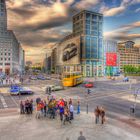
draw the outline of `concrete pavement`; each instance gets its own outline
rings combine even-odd
[[[87,140],[135,140],[139,140],[140,134],[136,131],[132,130],[132,128],[126,124],[123,124],[115,120],[111,119],[108,120],[106,124],[102,125],[100,124],[96,125],[94,122],[94,118],[92,113],[87,114],[83,112],[79,115],[75,115],[75,120],[70,124],[62,125],[58,118],[54,120],[52,120],[48,118],[44,118],[37,120],[34,116],[21,115],[21,116],[1,117],[0,120],[1,125],[0,126],[0,140],[28,140],[26,139],[35,140],[39,140],[37,139],[44,140],[66,140],[66,137],[68,137],[72,140],[76,140],[79,135],[79,131],[83,131],[83,133]]]

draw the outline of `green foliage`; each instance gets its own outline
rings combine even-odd
[[[123,68],[125,74],[128,75],[140,75],[140,66],[138,67],[131,65],[125,65]]]

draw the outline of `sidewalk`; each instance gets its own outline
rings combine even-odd
[[[70,140],[77,140],[77,139],[79,135],[79,131],[83,131],[83,134],[86,138],[86,140],[139,140],[140,135],[138,129],[138,132],[126,124],[124,124],[112,119],[107,120],[107,123],[103,125],[99,124],[97,126],[94,122],[94,118],[92,113],[87,114],[83,112],[79,115],[75,115],[75,120],[70,124],[63,125],[60,121],[58,116],[58,119],[52,120],[48,118],[43,118],[38,120],[33,116],[24,115],[4,118],[4,117],[0,118],[0,121],[2,125],[0,125],[0,140],[9,140],[7,139],[14,140],[28,140],[26,139],[35,140],[39,140],[37,139],[44,140],[66,140],[66,137],[69,137]]]

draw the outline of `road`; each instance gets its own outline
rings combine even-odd
[[[130,109],[129,111],[130,106],[134,104],[134,100],[129,89],[129,83],[124,83],[120,81],[111,81],[107,80],[107,81],[98,80],[94,82],[94,88],[91,89],[91,94],[87,96],[87,89],[80,85],[76,87],[69,88],[65,88],[65,90],[58,91],[51,93],[58,98],[62,97],[68,100],[71,98],[73,99],[74,106],[76,110],[77,101],[79,100],[81,105],[81,113],[79,116],[75,114],[75,118],[74,122],[70,125],[62,126],[59,120],[59,116],[56,120],[51,120],[48,118],[40,120],[36,120],[33,116],[20,116],[16,109],[19,108],[19,100],[32,99],[35,101],[36,97],[41,97],[43,99],[49,96],[45,94],[45,89],[46,85],[61,84],[61,81],[57,79],[51,79],[53,80],[39,81],[41,80],[31,81],[30,83],[27,82],[23,85],[30,88],[35,92],[33,95],[17,96],[11,96],[8,91],[8,87],[0,88],[0,96],[0,140],[14,139],[13,140],[37,139],[46,140],[44,139],[59,140],[65,140],[68,135],[72,140],[76,140],[78,136],[78,131],[83,130],[88,140],[92,140],[96,139],[103,140],[105,139],[110,140],[114,139],[117,140],[138,140],[140,135],[139,133],[140,123],[140,102],[137,103],[136,117],[135,122],[130,115]],[[93,113],[94,109],[97,105],[105,107],[107,118],[107,123],[105,126],[95,125],[93,122],[94,117]],[[132,85],[132,89],[139,87],[139,83]],[[89,106],[89,111],[87,115],[86,108],[87,102]]]
[[[115,113],[119,115],[126,115],[128,116],[130,112],[130,106],[134,104],[134,100],[132,101],[122,98],[124,96],[130,96],[131,92],[129,90],[129,84],[127,83],[123,83],[120,81],[95,81],[94,84],[95,87],[91,89],[91,94],[86,97],[87,93],[87,89],[80,85],[77,87],[67,88],[64,90],[53,92],[52,94],[59,98],[60,97],[66,98],[67,99],[71,98],[75,101],[75,105],[78,99],[81,103],[81,109],[86,110],[85,104],[88,102],[89,106],[89,111],[93,111],[94,109],[97,105],[102,106],[108,111],[106,112],[111,112]],[[0,99],[0,109],[9,108],[18,108],[20,100],[24,100],[28,98],[36,99],[36,97],[39,97],[46,98],[47,95],[45,95],[45,89],[46,85],[59,84],[61,83],[61,81],[56,79],[51,79],[53,80],[46,80],[44,81],[36,80],[26,84],[24,86],[28,87],[34,91],[34,95],[16,96],[11,96],[8,92],[8,88],[1,88]],[[140,118],[140,105],[138,102],[137,105],[136,117]],[[132,86],[135,87],[140,85],[136,84]]]

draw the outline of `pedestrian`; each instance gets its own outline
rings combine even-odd
[[[80,133],[80,137],[79,135],[78,140],[86,140],[85,136],[83,136],[83,132],[81,130]]]
[[[80,114],[80,101],[78,101],[77,104],[77,114]]]
[[[33,110],[33,102],[32,98],[29,102],[29,113],[32,114]]]
[[[70,97],[69,101],[69,105],[73,104],[72,103],[72,99]]]
[[[44,101],[44,117],[46,117],[47,111],[47,104],[45,100]]]
[[[40,119],[41,115],[41,106],[39,102],[36,106],[36,118],[39,119]]]
[[[25,113],[28,114],[29,112],[28,107],[29,103],[28,105],[28,100],[26,100],[25,103]]]
[[[103,107],[101,107],[100,112],[101,120],[101,124],[104,124],[105,120],[105,111]]]
[[[59,109],[60,119],[62,123],[63,120],[64,108],[61,104],[59,107]]]
[[[65,108],[64,111],[64,115],[65,117],[63,125],[64,123],[64,126],[66,121],[70,123],[71,123],[70,117],[70,113],[68,108]]]
[[[24,109],[24,105],[23,101],[20,101],[20,114],[24,114],[25,113]]]
[[[74,118],[74,108],[72,104],[71,103],[69,108],[70,112],[70,120],[73,120]]]
[[[99,121],[100,111],[99,107],[97,106],[94,112],[95,116],[95,122],[97,125]]]

